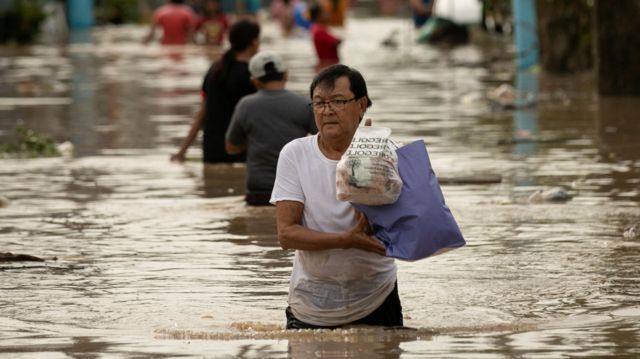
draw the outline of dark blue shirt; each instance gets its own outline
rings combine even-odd
[[[426,22],[430,17],[430,15],[422,15],[418,14],[414,9],[413,11],[413,15],[414,27],[419,28],[425,24]],[[429,6],[431,4],[432,0],[422,0],[422,2],[425,6]]]

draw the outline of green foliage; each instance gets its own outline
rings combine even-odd
[[[16,128],[17,140],[15,143],[4,144],[0,144],[0,157],[46,157],[59,156],[61,155],[53,141],[47,137],[39,133],[21,126]]]
[[[96,2],[96,18],[99,23],[112,23],[116,24],[127,23],[137,23],[140,17],[138,5],[138,0],[100,0]]]
[[[541,62],[545,70],[558,73],[567,73],[583,71],[591,68],[593,64],[593,56],[592,49],[594,9],[592,0],[557,1],[541,0],[536,3],[536,9],[538,17],[538,31],[540,43]]]
[[[15,42],[21,44],[32,43],[39,32],[41,23],[45,19],[45,15],[41,8],[41,3],[37,0],[13,0],[13,5],[5,10],[0,11],[0,43]]]

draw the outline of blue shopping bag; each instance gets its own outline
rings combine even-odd
[[[465,245],[465,240],[450,210],[446,204],[436,176],[432,169],[424,141],[419,140],[397,149],[399,175],[404,183],[398,200],[392,204],[376,206],[351,204],[357,209],[364,213],[368,219],[376,237],[384,242],[387,256],[405,260],[416,260],[429,257],[444,249],[457,248]]]

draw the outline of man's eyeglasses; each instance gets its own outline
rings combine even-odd
[[[334,111],[338,111],[343,110],[346,106],[346,104],[352,101],[356,100],[355,96],[354,98],[349,99],[345,100],[341,99],[337,99],[326,101],[314,101],[309,104],[315,112],[320,112],[325,109],[327,105]]]

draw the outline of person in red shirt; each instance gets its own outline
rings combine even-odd
[[[322,6],[315,4],[310,8],[309,13],[312,24],[311,29],[312,38],[318,59],[318,62],[316,66],[316,72],[317,72],[331,65],[339,63],[338,47],[342,40],[332,35],[329,31],[327,25],[327,15]]]
[[[348,6],[349,1],[345,0],[320,0],[319,3],[322,7],[326,15],[326,24],[333,26],[344,26],[345,18]]]
[[[170,0],[170,2],[156,9],[153,14],[152,24],[149,33],[143,42],[147,43],[153,39],[157,26],[163,29],[161,44],[166,45],[182,45],[188,42],[192,42],[193,32],[196,17],[193,11],[187,6],[182,4],[184,0]]]
[[[214,45],[218,46],[223,44],[225,34],[226,34],[229,28],[229,22],[223,10],[219,0],[206,0],[204,11],[205,12],[205,16],[199,19],[196,25],[196,32],[204,36],[204,44],[209,45]]]

